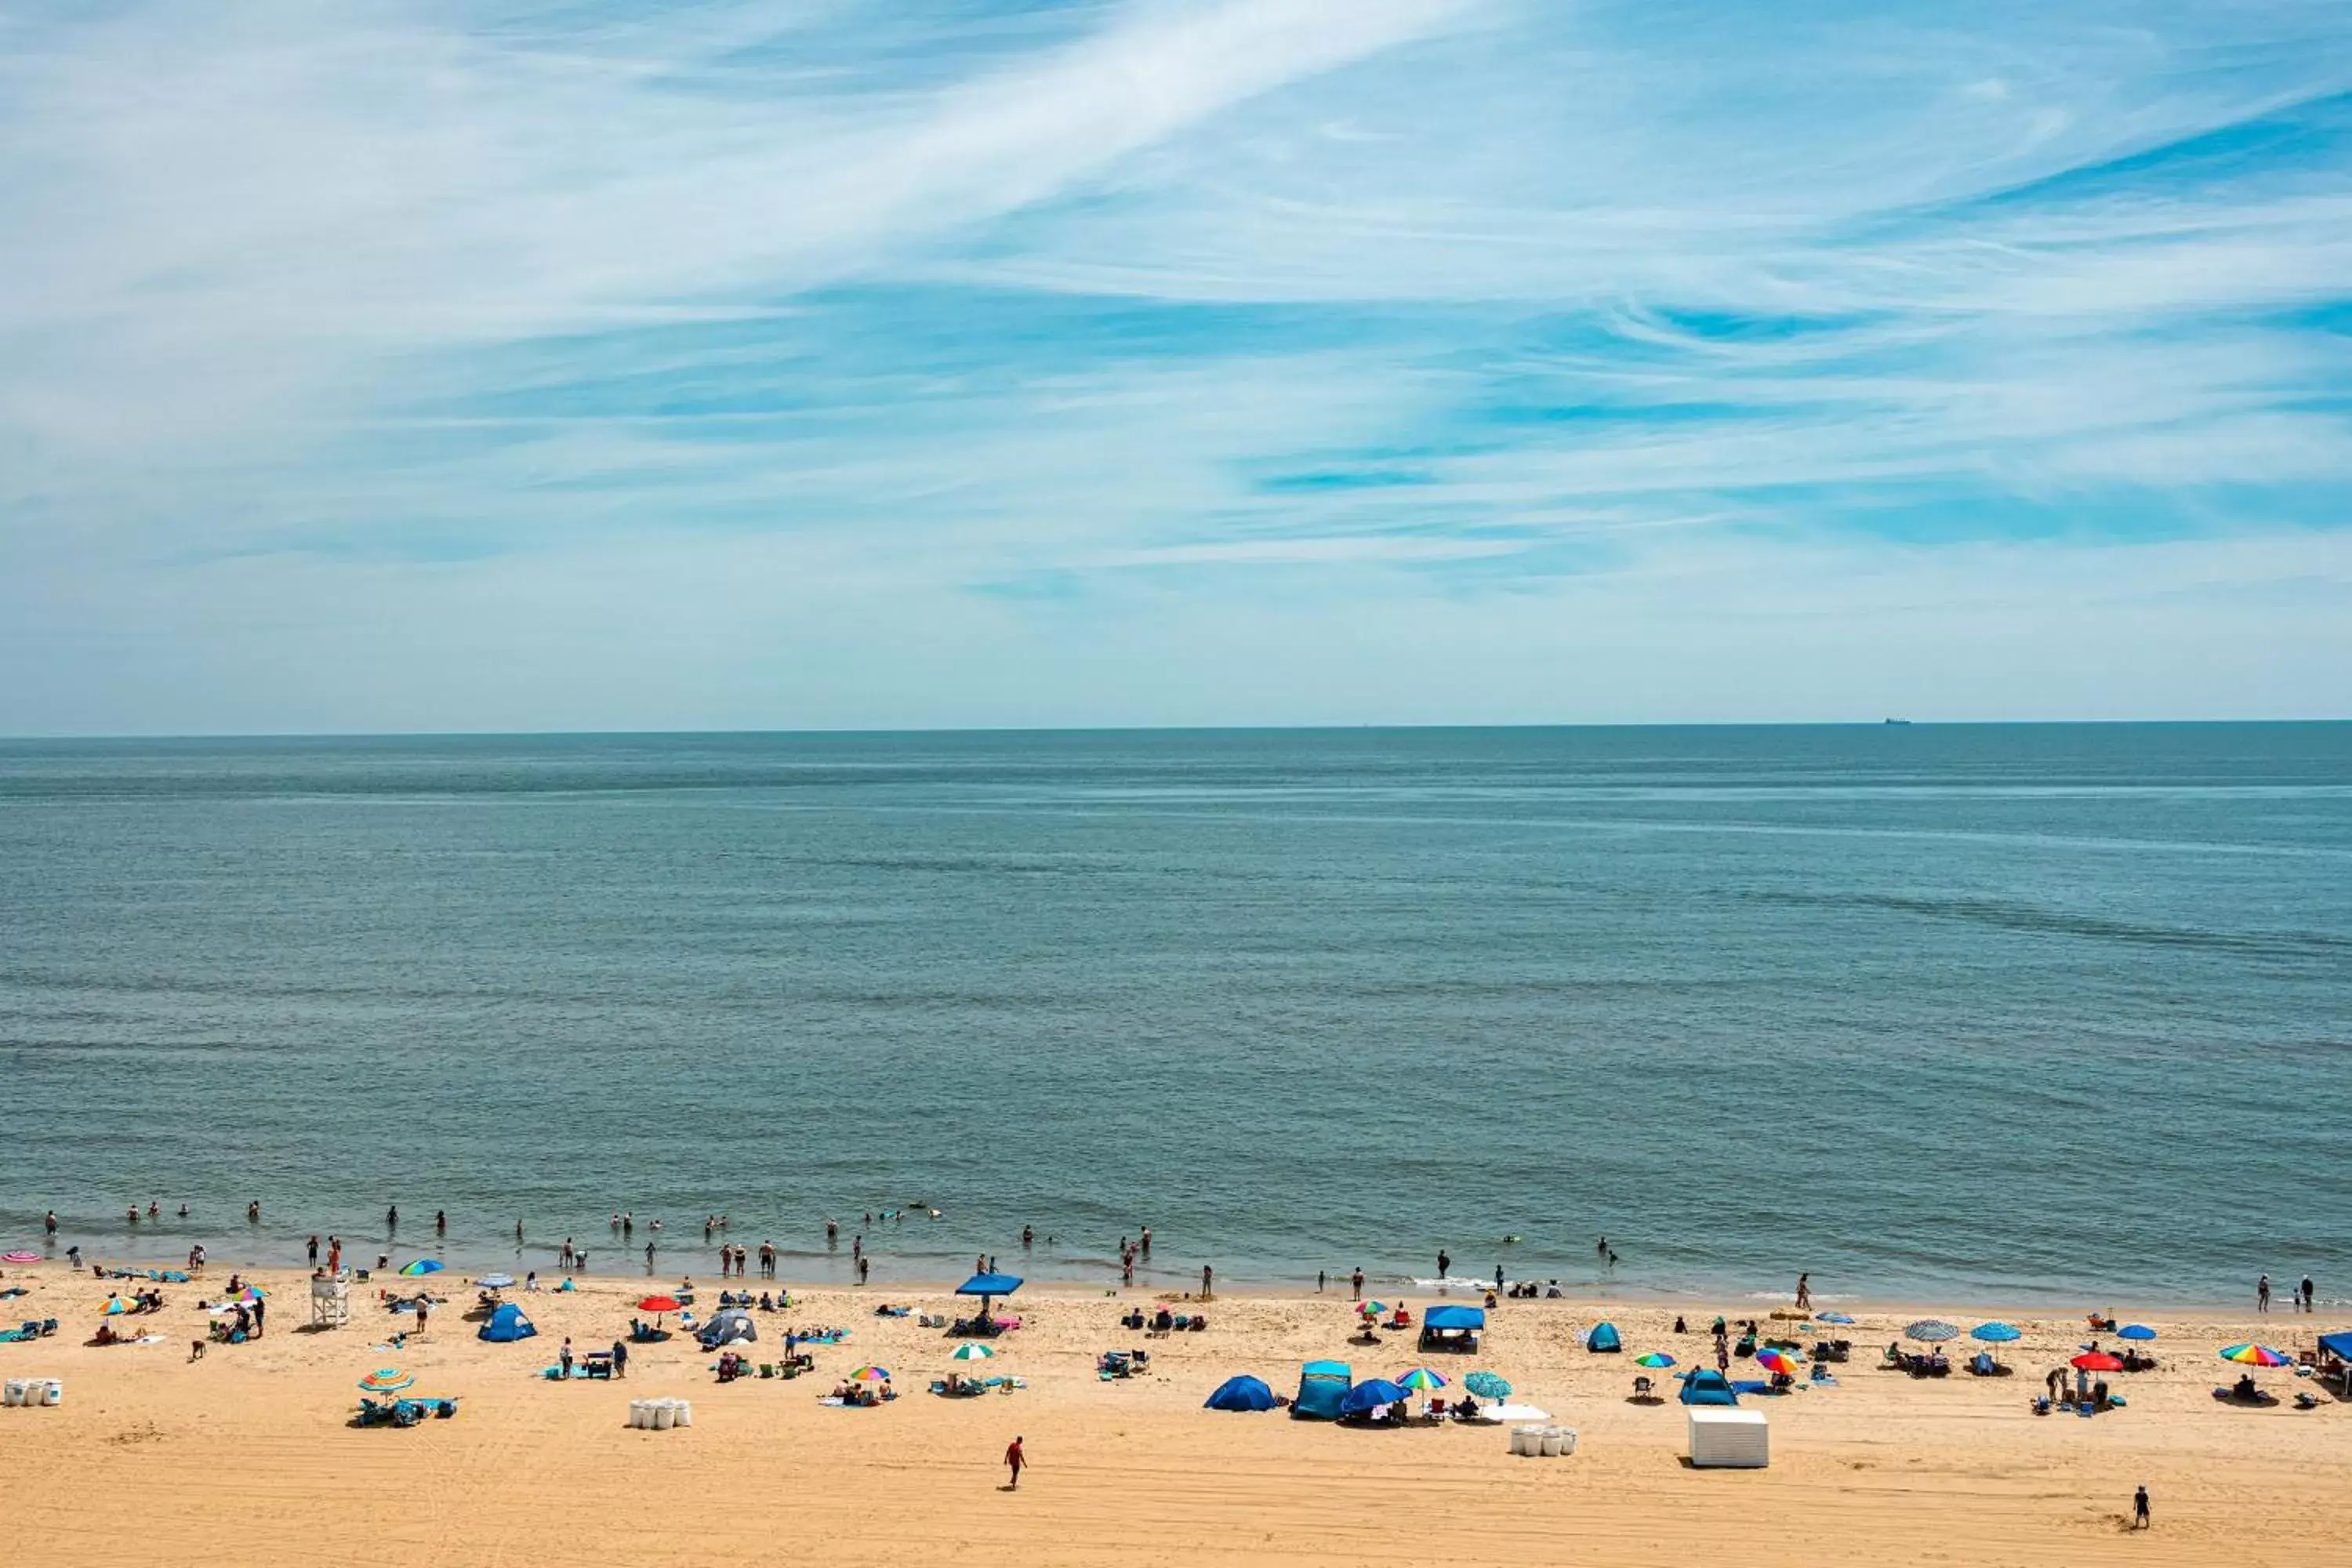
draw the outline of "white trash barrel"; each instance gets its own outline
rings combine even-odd
[[[681,1427],[687,1427],[692,1426],[692,1413],[690,1401],[680,1399],[670,1401],[676,1407],[675,1426]]]
[[[1559,1453],[1564,1456],[1573,1456],[1577,1449],[1578,1434],[1576,1428],[1562,1426],[1555,1428],[1560,1439]]]
[[[673,1402],[667,1400],[656,1401],[652,1414],[655,1430],[664,1430],[671,1428],[675,1425],[677,1412]]]
[[[630,1402],[628,1424],[632,1429],[641,1429],[649,1426],[649,1415],[646,1400],[636,1399]]]
[[[1539,1450],[1542,1457],[1559,1457],[1561,1450],[1559,1430],[1555,1427],[1546,1427],[1541,1429],[1539,1436]]]
[[[62,1380],[52,1378],[41,1383],[39,1403],[46,1406],[57,1406],[62,1404]]]
[[[0,1405],[12,1406],[20,1406],[26,1404],[26,1383],[22,1379],[11,1379],[0,1385]]]

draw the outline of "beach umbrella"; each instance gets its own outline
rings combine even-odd
[[[1448,1380],[1426,1367],[1415,1367],[1402,1374],[1396,1381],[1399,1386],[1409,1390],[1426,1392],[1445,1387]]]
[[[512,1288],[517,1282],[511,1275],[501,1273],[495,1273],[478,1278],[475,1282],[480,1287],[494,1290],[499,1290]]]
[[[1404,1403],[1408,1397],[1406,1390],[1390,1380],[1373,1378],[1356,1384],[1342,1398],[1340,1409],[1343,1416],[1366,1415],[1381,1406]]]
[[[130,1309],[130,1303],[118,1297],[110,1297],[104,1307],[103,1310],[106,1315],[118,1315],[127,1312]]]
[[[0,1261],[17,1264],[24,1264],[40,1261],[40,1255],[30,1251],[16,1250],[0,1255]]]
[[[660,1317],[667,1313],[683,1310],[683,1304],[674,1297],[665,1294],[656,1294],[641,1299],[636,1305],[638,1310],[656,1314],[657,1322]]]
[[[1488,1371],[1477,1371],[1470,1373],[1464,1379],[1464,1385],[1469,1393],[1481,1398],[1498,1399],[1507,1398],[1512,1392],[1512,1385],[1500,1376]]]
[[[1970,1337],[1981,1342],[1995,1343],[2014,1342],[2021,1338],[2021,1331],[2013,1326],[2001,1321],[1990,1321],[1979,1325],[1970,1331]]]
[[[2119,1372],[2123,1370],[2123,1361],[2108,1352],[2087,1352],[2072,1358],[2071,1365],[2084,1372]]]
[[[1947,1342],[1958,1337],[1960,1331],[1957,1326],[1939,1320],[1921,1320],[1907,1325],[1904,1331],[1906,1337],[1917,1342],[1933,1343]]]
[[[1664,1352],[1647,1352],[1633,1359],[1633,1364],[1645,1368],[1661,1369],[1674,1366],[1676,1363],[1675,1358]]]
[[[394,1368],[382,1368],[369,1373],[358,1382],[358,1387],[363,1392],[374,1394],[390,1394],[399,1392],[412,1386],[415,1380],[413,1375]]]
[[[849,1380],[855,1382],[887,1382],[891,1374],[885,1369],[873,1365],[865,1365],[849,1373]]]
[[[1755,1358],[1757,1364],[1768,1372],[1781,1374],[1795,1375],[1798,1370],[1798,1359],[1790,1352],[1779,1350],[1767,1349],[1759,1352]]]
[[[442,1271],[445,1266],[440,1260],[421,1258],[412,1261],[398,1271],[403,1277],[416,1277]]]
[[[2117,1331],[2117,1338],[2137,1342],[2152,1341],[2158,1337],[2156,1330],[2146,1325],[2131,1324]]]
[[[1826,1312],[1819,1314],[1819,1321],[1824,1323],[1844,1326],[1852,1326],[1855,1321],[1850,1315],[1835,1312]]]
[[[2222,1349],[2219,1353],[2221,1359],[2236,1363],[2263,1367],[2281,1367],[2292,1364],[2292,1358],[2272,1348],[2253,1343],[2242,1343]]]
[[[1359,1310],[1364,1316],[1375,1316],[1386,1313],[1391,1310],[1388,1304],[1376,1300],[1369,1300],[1359,1303]]]
[[[262,1288],[256,1286],[247,1286],[241,1293],[238,1299],[247,1303],[252,1303],[265,1300],[268,1293]]]
[[[994,1348],[983,1342],[969,1342],[959,1346],[951,1354],[951,1359],[961,1361],[973,1361],[992,1358],[997,1353]]]

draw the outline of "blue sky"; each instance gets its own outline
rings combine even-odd
[[[2352,715],[2352,9],[2335,0],[1935,5],[1367,0],[1018,5],[902,0],[681,4],[29,4],[0,16],[0,732]]]

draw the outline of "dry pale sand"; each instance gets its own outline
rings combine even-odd
[[[591,1281],[576,1294],[522,1297],[541,1337],[504,1347],[478,1342],[459,1299],[403,1352],[379,1350],[394,1320],[369,1298],[341,1331],[297,1332],[308,1293],[299,1275],[265,1275],[283,1306],[265,1340],[188,1359],[206,1285],[171,1287],[154,1346],[87,1347],[107,1287],[39,1266],[6,1274],[33,1293],[0,1308],[0,1318],[59,1317],[66,1331],[41,1343],[0,1345],[0,1376],[62,1376],[63,1407],[0,1410],[1,1539],[11,1563],[307,1563],[362,1558],[497,1563],[779,1562],[1181,1563],[1269,1559],[1347,1564],[1456,1557],[1618,1563],[2352,1563],[2352,1405],[2242,1411],[2211,1402],[2219,1344],[2252,1336],[2309,1344],[2314,1319],[2164,1320],[2159,1373],[2111,1378],[2131,1407],[2091,1419],[2029,1415],[2039,1376],[2085,1337],[2078,1321],[2031,1321],[2008,1380],[1916,1381],[1873,1365],[1907,1310],[1864,1310],[1840,1387],[1769,1401],[1774,1458],[1769,1472],[1693,1471],[1684,1465],[1681,1407],[1630,1404],[1627,1358],[1588,1355],[1569,1336],[1601,1313],[1567,1302],[1503,1302],[1479,1358],[1582,1436],[1574,1458],[1514,1459],[1495,1428],[1364,1431],[1199,1407],[1224,1374],[1251,1370],[1288,1393],[1301,1359],[1332,1355],[1392,1376],[1415,1359],[1405,1335],[1376,1349],[1355,1344],[1339,1298],[1226,1298],[1207,1332],[1152,1342],[1155,1376],[1106,1384],[1092,1371],[1096,1352],[1135,1342],[1103,1293],[1024,1291],[1025,1325],[986,1369],[1026,1377],[1025,1392],[953,1403],[922,1392],[950,1363],[940,1333],[869,1315],[880,1292],[813,1292],[792,1321],[852,1325],[849,1344],[819,1352],[819,1378],[715,1384],[706,1356],[682,1342],[637,1353],[625,1384],[537,1378],[567,1332],[584,1348],[609,1343],[646,1282]],[[418,1392],[461,1396],[462,1415],[411,1429],[352,1428],[356,1378],[385,1363],[418,1372]],[[866,1360],[892,1368],[903,1397],[872,1412],[820,1407],[835,1377]],[[1672,1309],[1609,1306],[1629,1345],[1706,1360],[1707,1341],[1668,1334]],[[652,1393],[692,1397],[693,1427],[653,1434],[625,1427],[628,1399]],[[1017,1494],[1003,1492],[1002,1449],[1020,1433],[1034,1465]],[[2125,1528],[2134,1485],[2154,1496],[2157,1527],[2142,1536]],[[941,1310],[950,1299],[936,1291],[891,1298]],[[2315,1386],[2273,1372],[2274,1389]]]

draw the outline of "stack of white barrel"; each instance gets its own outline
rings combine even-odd
[[[1577,1443],[1577,1434],[1575,1428],[1559,1426],[1514,1426],[1510,1436],[1510,1453],[1528,1457],[1558,1457],[1575,1454]]]
[[[675,1398],[648,1398],[631,1401],[629,1426],[645,1429],[667,1429],[677,1426],[688,1426],[692,1425],[691,1401]]]
[[[61,1379],[11,1379],[0,1384],[0,1406],[56,1406],[61,1405],[63,1394]]]

